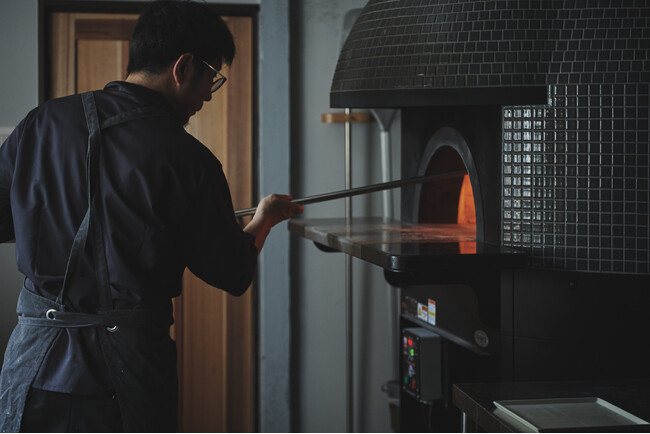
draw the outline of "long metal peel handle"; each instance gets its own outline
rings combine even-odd
[[[426,183],[435,180],[464,176],[467,172],[462,170],[454,171],[422,176],[409,178],[366,186],[326,193],[293,200],[292,202],[303,205],[321,202],[380,191],[390,189],[416,184]],[[256,212],[256,207],[234,211],[236,217],[252,215]]]

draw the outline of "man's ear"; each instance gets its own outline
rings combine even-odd
[[[189,75],[190,66],[194,58],[193,54],[189,53],[184,53],[175,61],[172,67],[172,71],[174,82],[177,86],[181,85],[188,79]]]

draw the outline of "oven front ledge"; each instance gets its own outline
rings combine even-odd
[[[288,222],[288,231],[323,246],[325,250],[342,252],[384,268],[387,272],[413,276],[425,276],[445,272],[452,272],[457,270],[506,269],[520,268],[526,265],[526,255],[522,252],[509,248],[477,241],[474,228],[455,224],[414,224],[378,218],[354,218],[347,224],[344,218],[292,219]]]

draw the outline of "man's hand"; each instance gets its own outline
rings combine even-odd
[[[284,220],[291,218],[295,214],[301,214],[303,211],[303,206],[292,202],[292,195],[271,194],[262,199],[258,205],[254,216],[250,223],[243,230],[255,236],[256,239],[255,244],[259,252],[262,248],[266,238],[272,227]]]
[[[274,226],[278,223],[292,217],[295,213],[299,214],[303,212],[303,206],[291,202],[293,196],[289,195],[271,194],[260,201],[253,219],[257,218],[259,214],[263,218],[268,219],[271,225]]]

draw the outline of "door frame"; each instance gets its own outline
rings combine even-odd
[[[108,1],[70,0],[38,0],[38,98],[39,104],[43,103],[47,94],[47,84],[45,78],[49,76],[49,62],[46,38],[50,30],[47,18],[48,14],[54,12],[133,14],[138,14],[150,1]],[[205,3],[220,15],[237,16],[247,16],[253,18],[253,30],[257,32],[259,6],[247,4],[227,4]],[[254,67],[253,94],[257,95],[256,87],[257,79],[257,61],[258,56],[254,56]],[[257,44],[257,35],[253,34],[254,53],[258,53]],[[257,112],[257,101],[253,100],[254,112]]]

